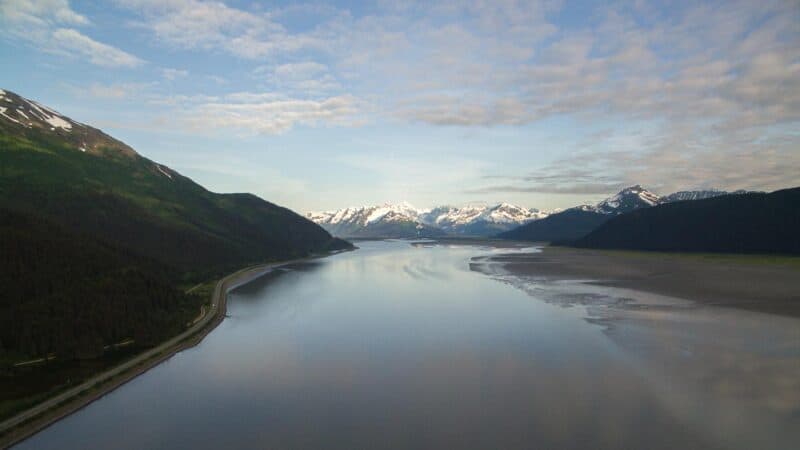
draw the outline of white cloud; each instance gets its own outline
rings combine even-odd
[[[76,88],[75,90],[81,94],[103,99],[120,99],[137,96],[141,96],[153,83],[119,83],[107,84],[93,83],[85,88]]]
[[[423,1],[383,2],[364,15],[328,6],[304,5],[271,10],[265,6],[239,7],[220,1],[184,0],[117,0],[117,4],[136,14],[134,31],[146,31],[155,43],[192,52],[208,52],[238,58],[257,67],[251,74],[256,86],[218,96],[151,96],[149,101],[172,106],[193,126],[205,129],[220,127],[268,134],[285,132],[297,125],[352,125],[362,122],[367,102],[377,117],[440,127],[502,127],[519,129],[546,119],[567,117],[579,126],[600,121],[621,124],[642,124],[648,131],[641,137],[624,136],[632,126],[612,129],[615,141],[603,147],[591,142],[579,158],[564,151],[546,170],[563,175],[557,180],[516,178],[505,184],[485,184],[474,189],[590,193],[628,182],[649,182],[661,186],[712,182],[719,187],[776,187],[796,174],[800,159],[797,130],[800,119],[800,31],[796,25],[800,7],[794,0],[684,2],[666,5],[648,2],[617,3],[587,10],[581,26],[558,27],[560,1]],[[138,58],[89,38],[77,30],[90,20],[71,9],[66,1],[0,1],[4,22],[13,24],[12,33],[27,32],[24,38],[50,51],[82,57],[97,65],[129,67],[143,63]],[[578,175],[570,168],[591,158],[592,171],[603,176]],[[168,80],[187,75],[184,71],[163,68],[162,76]],[[299,32],[290,18],[301,16],[305,19]],[[622,149],[613,147],[628,138]]]
[[[163,78],[172,81],[176,79],[185,77],[189,75],[189,71],[185,70],[170,68],[165,68],[161,70]]]
[[[559,175],[558,179],[522,179],[510,176],[506,183],[487,183],[475,188],[484,192],[536,192],[595,193],[629,183],[646,182],[666,190],[700,186],[771,189],[793,185],[800,166],[800,141],[797,132],[800,115],[800,33],[794,20],[800,11],[796,2],[775,1],[757,3],[738,1],[713,6],[688,4],[658,12],[643,20],[623,6],[601,11],[594,27],[553,33],[552,42],[533,45],[530,59],[515,59],[513,47],[500,58],[482,52],[486,40],[472,39],[480,33],[461,25],[432,35],[424,29],[414,29],[415,34],[437,38],[426,42],[436,50],[439,41],[444,51],[427,50],[437,58],[421,60],[421,64],[396,69],[397,83],[388,72],[381,80],[403,93],[390,113],[405,119],[434,125],[467,127],[528,124],[547,118],[567,116],[586,126],[599,120],[624,124],[641,123],[649,127],[648,136],[623,152],[592,144],[587,155],[568,156],[541,170]],[[573,167],[583,167],[589,155],[592,159],[593,177],[575,177]],[[373,66],[381,62],[379,51],[363,58]],[[479,64],[472,55],[480,55],[487,64]],[[506,39],[502,32],[494,38]],[[415,80],[404,85],[402,80]]]
[[[89,20],[84,16],[79,14],[71,9],[67,0],[2,0],[0,3],[0,16],[10,23],[23,24],[30,26],[43,26],[50,24],[77,25],[76,26],[89,24]]]
[[[124,7],[139,12],[143,18],[137,25],[153,33],[158,40],[176,48],[212,50],[220,49],[243,58],[254,59],[286,51],[294,51],[308,46],[323,45],[321,40],[307,35],[288,33],[282,25],[274,21],[266,14],[259,14],[231,7],[221,2],[216,2],[193,0],[118,0],[117,3]]]
[[[211,82],[212,80],[215,84],[222,85],[227,84],[228,80],[223,77],[216,75],[207,75],[206,78],[208,78]]]
[[[274,72],[275,76],[285,79],[307,79],[316,75],[327,72],[328,68],[326,65],[312,61],[303,61],[305,62],[283,64],[275,68]]]
[[[85,57],[90,63],[100,66],[107,67],[135,67],[143,64],[142,60],[128,53],[116,48],[94,40],[74,29],[62,28],[58,28],[51,33],[51,45],[48,50],[56,52],[61,52],[72,55]]]
[[[351,96],[338,96],[317,100],[309,100],[281,97],[271,93],[236,93],[226,96],[224,102],[215,102],[201,103],[188,108],[185,112],[186,122],[193,128],[204,129],[229,128],[264,134],[279,134],[287,131],[295,126],[302,125],[316,126],[324,124],[329,125],[358,125],[359,100]]]
[[[331,73],[327,65],[314,61],[302,61],[276,65],[263,65],[258,67],[253,71],[253,75],[257,80],[262,81],[273,90],[304,98],[317,98],[326,97],[343,93],[342,86]]]
[[[71,27],[89,25],[89,20],[84,16],[72,10],[66,0],[0,0],[0,20],[9,36],[26,42],[46,52],[84,59],[93,64],[105,67],[133,67],[141,65],[143,61],[137,57],[117,48],[95,40]]]

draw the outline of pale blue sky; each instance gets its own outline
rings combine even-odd
[[[626,185],[640,183],[659,193],[706,187],[771,190],[796,184],[800,174],[800,7],[796,1],[647,2],[474,1],[282,2],[163,0],[68,1],[64,0],[0,0],[0,87],[41,102],[127,142],[145,156],[171,166],[217,192],[248,191],[300,211],[406,200],[418,206],[505,201],[547,209],[597,200]]]

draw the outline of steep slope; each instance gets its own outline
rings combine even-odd
[[[580,247],[594,248],[673,251],[800,254],[800,187],[773,192],[769,194],[757,193],[719,196],[700,200],[669,203],[620,215],[607,222],[573,244]]]
[[[0,206],[46,218],[70,230],[91,235],[129,250],[138,255],[159,261],[191,281],[252,262],[301,256],[316,251],[349,245],[333,238],[320,227],[289,210],[275,205],[250,194],[215,194],[169,168],[141,156],[129,147],[97,130],[4,90],[0,102],[5,109],[0,117]]]
[[[102,155],[110,153],[118,156],[135,157],[137,154],[132,148],[97,129],[71,119],[43,105],[20,96],[12,92],[0,89],[0,132],[5,135],[23,138],[31,134],[30,131],[39,131],[63,144],[88,154]]]
[[[54,354],[61,360],[101,356],[106,345],[127,341],[138,347],[150,346],[183,330],[186,323],[196,316],[204,299],[185,294],[174,287],[171,280],[165,277],[165,268],[156,261],[142,258],[87,235],[71,232],[56,224],[31,215],[0,208],[0,286],[4,287],[0,300],[0,366],[42,355]]]
[[[521,240],[542,242],[569,241],[577,239],[587,234],[614,216],[600,213],[592,210],[588,210],[578,207],[566,210],[516,228],[498,235],[499,238],[513,240]]]

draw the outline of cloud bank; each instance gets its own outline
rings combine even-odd
[[[794,0],[679,2],[646,1],[591,5],[557,1],[467,0],[381,2],[366,6],[341,6],[334,3],[305,4],[282,7],[200,0],[115,0],[114,5],[126,14],[125,28],[158,49],[224,58],[250,81],[244,89],[231,83],[227,92],[164,93],[156,90],[146,101],[169,106],[193,130],[227,129],[267,135],[284,134],[300,126],[422,126],[436,129],[507,130],[524,135],[553,120],[570,124],[577,136],[602,127],[606,132],[583,141],[578,149],[553,142],[546,158],[521,161],[516,167],[475,179],[465,190],[472,193],[606,193],[622,185],[643,182],[662,190],[703,187],[772,189],[794,184],[800,171],[800,5]],[[4,22],[15,36],[49,52],[68,55],[104,67],[137,67],[145,61],[118,48],[93,40],[81,31],[92,26],[90,19],[72,9],[66,0],[0,1]],[[190,82],[192,77],[187,70],[160,68],[160,80]],[[209,76],[222,81],[231,78],[224,67]]]

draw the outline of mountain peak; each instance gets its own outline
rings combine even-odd
[[[0,89],[0,131],[12,135],[23,137],[28,137],[33,133],[56,137],[63,142],[77,151],[103,156],[120,155],[133,158],[138,155],[131,147],[111,137],[99,130],[72,119],[40,103],[23,97],[11,91]]]
[[[646,190],[639,184],[635,184],[626,188],[619,192],[622,193],[636,193],[641,192]]]
[[[660,197],[644,188],[639,183],[622,190],[617,194],[598,203],[594,208],[598,212],[605,214],[620,214],[644,207],[654,206],[660,202]]]

